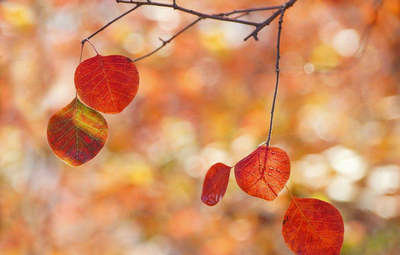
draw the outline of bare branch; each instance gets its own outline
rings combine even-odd
[[[159,47],[144,55],[133,60],[136,62],[148,57],[154,54],[160,50],[178,36],[196,24],[203,19],[213,19],[244,24],[243,21],[247,25],[251,25],[256,26],[256,30],[259,26],[260,30],[266,26],[265,22],[261,23],[250,22],[242,20],[239,20],[239,18],[253,12],[280,9],[270,16],[268,24],[273,20],[280,14],[282,13],[281,11],[286,9],[293,4],[297,0],[292,0],[293,3],[288,2],[289,5],[263,7],[255,8],[234,10],[229,12],[214,14],[207,14],[185,8],[178,5],[175,0],[170,4],[149,1],[145,2],[129,0],[117,0],[118,3],[126,3],[140,5],[158,6],[161,7],[171,8],[187,13],[197,16],[198,18],[191,23],[184,27],[180,30],[174,35],[166,41],[160,38],[160,40],[162,43]],[[234,14],[241,14],[234,18],[227,18],[225,17],[230,16]]]
[[[176,0],[173,0],[172,4],[157,2],[153,2],[150,0],[143,1],[123,0],[116,0],[117,3],[123,3],[134,4],[135,6],[106,24],[89,36],[81,41],[82,46],[81,51],[86,42],[90,43],[90,39],[105,29],[112,24],[133,11],[144,5],[170,8],[197,16],[198,18],[180,30],[174,35],[166,41],[160,38],[162,44],[152,51],[143,56],[134,59],[136,62],[152,55],[164,47],[178,36],[196,24],[203,19],[212,19],[221,21],[237,23],[245,25],[254,26],[256,30],[248,37],[252,36],[257,40],[257,33],[264,27],[277,17],[281,12],[281,10],[285,10],[291,6],[297,0],[291,0],[284,5],[280,6],[272,6],[235,10],[223,13],[213,14],[208,14],[193,10],[182,7],[177,4]],[[261,23],[253,22],[240,19],[241,17],[253,12],[271,10],[275,10],[280,9],[275,12],[265,21]],[[228,17],[235,14],[240,14],[233,18]],[[97,52],[93,45],[91,44],[94,49]]]
[[[109,26],[123,17],[137,9],[141,6],[145,5],[150,6],[156,6],[176,9],[176,10],[194,15],[198,17],[194,22],[189,24],[176,34],[166,41],[159,47],[153,51],[139,58],[135,59],[136,62],[144,58],[153,54],[162,48],[172,40],[183,32],[185,31],[201,20],[204,19],[211,19],[242,24],[245,25],[254,26],[255,28],[252,34],[245,38],[245,40],[252,36],[257,40],[257,35],[260,30],[274,20],[280,13],[282,9],[286,9],[293,5],[296,0],[291,0],[284,5],[280,6],[271,6],[255,8],[243,9],[235,10],[228,12],[224,13],[212,14],[208,14],[193,10],[182,7],[177,4],[175,0],[170,4],[158,2],[153,2],[150,0],[143,1],[123,0],[116,0],[117,3],[123,3],[134,4],[135,6],[119,16],[115,18],[106,24],[89,36],[81,41],[82,47],[87,42],[93,37],[105,29]],[[252,12],[272,10],[277,10],[275,9],[280,9],[275,12],[265,21],[261,23],[254,22],[238,19]],[[228,17],[234,14],[241,14],[236,17],[232,18]]]
[[[161,45],[152,51],[144,55],[133,60],[135,62],[139,61],[150,56],[154,54],[164,47],[174,39],[181,34],[187,30],[191,27],[198,23],[202,18],[199,17],[191,23],[186,26],[177,32],[177,33],[167,40],[162,40],[164,39],[159,38],[162,43]]]
[[[141,6],[141,4],[137,4],[137,5],[119,16],[115,18],[102,27],[86,38],[81,41],[82,44],[89,40],[97,34],[102,31],[109,26],[118,20],[135,10]]]
[[[280,9],[275,12],[268,18],[263,22],[257,25],[254,31],[250,34],[244,39],[245,41],[252,37],[256,40],[258,40],[258,33],[266,26],[267,26],[276,18],[283,12],[284,12],[294,4],[297,0],[290,0],[284,4]]]
[[[211,19],[229,22],[237,23],[256,27],[260,25],[259,23],[255,22],[254,22],[226,17],[228,15],[213,15],[200,12],[182,7],[176,4],[177,3],[171,4],[164,3],[158,2],[149,2],[151,1],[143,2],[139,1],[123,0],[115,0],[119,3],[134,4],[138,5],[157,6],[161,7],[172,8],[185,13],[191,14],[203,19]],[[242,12],[250,12],[247,10],[239,10]]]
[[[202,18],[204,17],[199,17],[196,20],[184,27],[180,30],[174,35],[172,37],[165,41],[161,39],[162,43],[160,46],[148,53],[144,55],[133,60],[135,62],[139,61],[150,56],[154,54],[163,48],[174,39],[181,34],[196,24],[203,19],[207,19],[208,17]],[[272,10],[278,8],[282,9],[284,7],[282,6],[273,6],[269,7],[264,7],[258,8],[244,9],[236,10],[224,13],[220,13],[207,16],[229,16],[235,14],[241,14],[236,17],[230,19],[235,20],[251,12],[259,11]],[[155,2],[151,2],[152,5]]]
[[[274,10],[282,8],[282,6],[278,5],[280,6],[271,6],[267,7],[251,8],[247,9],[233,10],[234,11],[224,13],[216,14],[218,16],[229,16],[234,14],[243,13],[248,13],[260,11]]]

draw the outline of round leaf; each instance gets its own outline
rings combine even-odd
[[[137,93],[139,82],[139,75],[135,65],[129,58],[118,55],[103,56],[97,55],[80,63],[75,72],[75,85],[80,99],[89,106],[99,111],[106,113],[119,113],[131,102]]]
[[[108,129],[106,121],[101,114],[89,108],[83,104],[78,99],[74,99],[71,103],[52,116],[48,124],[47,135],[50,146],[57,156],[67,163],[73,166],[78,166],[86,162],[95,157],[104,145],[107,138]]]
[[[282,232],[284,238],[290,249],[297,254],[317,255],[321,254],[328,255],[339,255],[343,241],[344,227],[343,220],[338,210],[329,203],[317,199],[305,198],[294,198],[291,203],[284,217]]]
[[[282,190],[288,179],[290,174],[290,161],[288,155],[281,149],[274,147],[267,147],[264,145],[257,148],[256,150],[240,161],[235,166],[235,174],[236,180],[241,189],[250,195],[268,200],[272,200],[276,198],[281,190]]]
[[[216,205],[224,195],[226,191],[228,184],[231,167],[226,165],[222,163],[216,163],[209,169],[204,180],[202,193],[201,198],[204,203],[210,206]]]

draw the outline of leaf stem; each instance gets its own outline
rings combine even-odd
[[[85,42],[88,42],[91,46],[92,48],[96,53],[98,56],[99,54],[96,48],[93,43],[90,42],[89,39],[85,39]]]
[[[84,43],[81,43],[80,56],[79,63],[83,62],[82,61],[83,51],[84,47]]]

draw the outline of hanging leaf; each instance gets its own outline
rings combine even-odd
[[[71,103],[55,114],[50,119],[47,131],[48,141],[55,154],[67,163],[73,166],[78,166],[94,158],[104,145],[107,138],[108,129],[106,121],[101,114],[89,108],[83,104],[76,98]]]
[[[80,99],[89,106],[104,113],[119,113],[131,102],[137,93],[139,81],[139,75],[135,65],[129,58],[118,55],[103,56],[97,55],[80,63],[75,72],[75,85]]]
[[[228,186],[229,178],[231,167],[226,165],[222,163],[216,163],[209,169],[204,180],[202,193],[201,198],[204,203],[210,206],[216,205],[224,195]]]
[[[274,147],[267,147],[264,145],[259,147],[253,152],[235,165],[235,174],[236,180],[241,189],[250,195],[268,200],[272,200],[276,198],[281,190],[282,190],[288,179],[290,174],[290,161],[288,155],[281,149]]]
[[[322,254],[327,255],[339,255],[343,241],[344,227],[343,220],[338,210],[329,203],[317,199],[305,198],[294,198],[291,203],[284,217],[282,232],[284,238],[290,249],[297,254],[318,255]]]

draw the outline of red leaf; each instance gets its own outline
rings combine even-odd
[[[257,148],[256,150],[240,161],[235,166],[235,174],[236,180],[241,189],[250,195],[268,200],[272,200],[276,198],[281,190],[282,190],[288,179],[290,174],[290,161],[288,155],[281,149],[274,147],[268,147],[268,151],[266,154],[267,147],[264,145]]]
[[[97,56],[90,58],[79,64],[75,72],[75,85],[80,99],[89,106],[99,111],[106,113],[119,113],[131,102],[137,93],[139,81],[139,75],[135,65],[129,58],[118,55],[105,56],[97,55]]]
[[[339,255],[343,241],[344,227],[343,220],[338,210],[329,203],[317,199],[305,198],[294,198],[291,203],[284,217],[282,232],[284,238],[290,249],[297,254],[318,255],[322,254],[327,255]]]
[[[101,114],[89,108],[83,104],[78,99],[74,99],[71,103],[55,114],[50,119],[47,131],[48,141],[55,154],[67,163],[73,166],[78,166],[94,158],[104,145],[107,138],[108,129],[106,121]]]
[[[216,163],[209,169],[204,180],[202,193],[201,198],[204,203],[210,206],[216,205],[224,195],[226,191],[228,184],[231,167],[226,165],[222,163]]]

